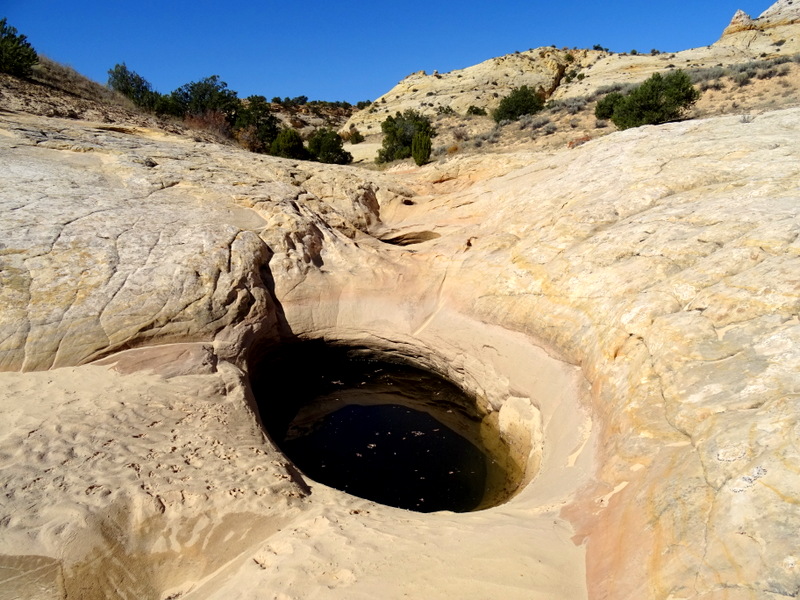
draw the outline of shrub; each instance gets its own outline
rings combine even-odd
[[[190,82],[173,91],[171,95],[176,105],[181,107],[183,114],[188,115],[201,115],[209,110],[224,113],[231,124],[235,119],[239,102],[236,92],[227,88],[227,84],[219,80],[219,76],[214,75],[195,82]]]
[[[542,110],[544,106],[544,102],[541,96],[526,86],[522,86],[511,91],[509,95],[502,99],[498,107],[492,114],[494,120],[499,123],[508,120],[514,121],[523,115],[528,114],[534,114]]]
[[[272,143],[279,133],[279,126],[278,119],[271,113],[271,106],[264,96],[255,95],[249,97],[242,102],[236,113],[236,117],[234,122],[235,136],[242,146],[254,152],[266,153],[270,151]]]
[[[354,145],[364,142],[365,138],[363,134],[357,129],[353,128],[349,133],[348,141]]]
[[[416,111],[409,109],[403,113],[397,112],[395,116],[389,116],[381,123],[381,129],[384,135],[382,145],[375,162],[382,163],[412,157],[412,144],[414,137],[417,133],[425,133],[431,138],[435,137],[435,131],[431,126],[430,121]]]
[[[303,145],[302,139],[300,135],[296,130],[288,128],[282,128],[272,143],[270,149],[270,154],[281,157],[305,160],[309,158],[309,153]]]
[[[431,138],[429,134],[425,132],[420,131],[415,133],[412,142],[412,156],[416,164],[420,166],[428,162],[431,154]]]
[[[467,130],[463,127],[457,127],[452,131],[455,141],[465,141],[469,139],[469,134]]]
[[[226,115],[220,111],[210,110],[203,113],[186,115],[184,123],[189,127],[195,129],[201,129],[209,131],[223,137],[230,137],[232,130]]]
[[[549,118],[544,116],[539,116],[525,115],[518,120],[520,131],[529,128],[534,131],[545,126],[551,122]]]
[[[438,116],[439,115],[455,115],[455,112],[453,108],[449,106],[443,105],[438,105],[436,111]]]
[[[474,105],[470,105],[466,112],[467,115],[486,116],[488,112],[484,108],[478,107]]]
[[[38,56],[36,52],[27,40],[26,36],[18,34],[16,28],[7,25],[7,19],[3,17],[0,21],[0,72],[8,73],[15,76],[26,77],[32,73],[33,68],[38,62]]]
[[[587,104],[587,100],[582,97],[575,97],[557,101],[549,102],[546,108],[554,112],[562,109],[572,115],[577,114],[585,108]]]
[[[682,71],[678,70],[663,76],[659,73],[655,73],[647,80],[624,96],[609,94],[596,105],[595,116],[600,119],[610,118],[620,130],[648,124],[658,124],[676,120],[681,116],[685,109],[693,105],[700,96],[700,92],[694,88],[688,75]]]
[[[121,64],[116,64],[112,69],[108,71],[108,77],[107,86],[131,100],[139,108],[150,111],[155,109],[158,97],[157,93],[153,91],[151,84],[146,80],[135,72],[128,69],[124,62]]]
[[[615,92],[611,92],[599,101],[597,103],[595,109],[595,115],[597,119],[604,120],[610,119],[613,116],[614,110],[617,104],[624,99],[623,93]]]
[[[320,128],[308,139],[308,151],[320,162],[332,164],[350,164],[353,160],[353,156],[348,152],[343,149],[343,140],[335,130],[327,128]]]

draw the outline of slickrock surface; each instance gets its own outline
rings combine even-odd
[[[0,132],[2,227],[2,367],[0,379],[0,597],[49,598],[628,598],[775,598],[796,596],[800,588],[796,532],[800,529],[798,457],[800,345],[800,108],[761,114],[751,122],[728,117],[627,130],[560,152],[501,155],[459,159],[395,175],[280,160],[140,129],[3,114]],[[246,381],[252,351],[293,335],[363,343],[411,357],[474,392],[497,420],[533,481],[503,506],[472,514],[416,514],[372,504],[303,479],[261,433]]]

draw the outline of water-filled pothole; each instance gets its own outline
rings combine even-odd
[[[521,475],[492,419],[479,412],[474,399],[437,375],[367,349],[334,347],[316,341],[286,346],[265,356],[253,369],[252,382],[264,426],[274,442],[306,477],[351,494],[391,506],[422,512],[445,510],[461,512],[483,509],[506,501],[519,485]]]

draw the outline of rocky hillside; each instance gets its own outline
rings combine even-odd
[[[608,85],[638,83],[656,72],[676,68],[687,70],[733,65],[797,54],[800,50],[800,3],[793,0],[779,0],[755,20],[739,10],[717,42],[708,46],[672,53],[622,54],[598,50],[545,47],[490,59],[474,66],[445,73],[419,71],[408,76],[374,102],[372,106],[353,115],[342,130],[355,128],[367,135],[380,132],[380,123],[388,116],[412,108],[430,116],[448,108],[463,116],[471,105],[491,111],[512,88],[525,85],[539,89],[548,98],[557,100],[590,96],[598,89]]]
[[[190,126],[179,120],[171,118],[160,118],[140,110],[123,96],[73,70],[41,55],[40,61],[30,79],[23,79],[0,73],[0,107],[6,110],[44,116],[86,120],[123,125],[151,127],[172,133],[182,133],[199,139],[226,142],[225,138],[207,130]],[[305,137],[321,127],[340,128],[356,109],[328,102],[309,102],[302,104],[286,102],[272,103],[271,109],[282,125],[296,129]]]

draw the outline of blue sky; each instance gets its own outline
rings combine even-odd
[[[379,97],[412,71],[444,72],[476,64],[492,57],[546,45],[591,48],[595,43],[619,52],[660,50],[675,51],[714,43],[738,8],[755,17],[768,8],[773,0],[675,0],[665,2],[622,0],[561,2],[532,0],[518,2],[463,0],[459,3],[412,0],[388,3],[375,0],[284,2],[151,0],[74,0],[68,1],[0,0],[0,13],[43,54],[105,84],[108,70],[121,61],[151,82],[156,90],[166,93],[183,84],[216,74],[242,97],[258,93],[268,98],[305,95],[312,99],[358,101]]]

